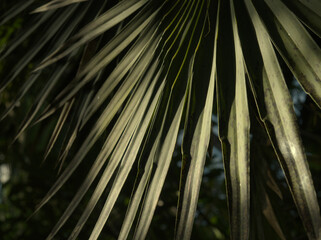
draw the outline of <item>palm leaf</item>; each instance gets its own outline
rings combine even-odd
[[[45,4],[38,8],[33,11],[33,13],[48,11],[54,9],[60,8],[71,4],[80,2],[84,1],[88,1],[86,0],[53,0],[46,4]]]
[[[231,235],[232,239],[248,239],[249,231],[249,157],[249,117],[247,99],[244,64],[242,51],[238,34],[234,5],[232,1],[230,4],[226,3],[221,5],[220,22],[223,26],[219,26],[218,40],[217,79],[219,130],[219,134],[222,145],[222,150],[226,175],[229,203],[231,230]],[[225,43],[229,40],[229,44]]]
[[[321,221],[319,213],[319,208],[314,189],[310,186],[313,186],[312,179],[308,168],[305,154],[296,126],[294,110],[289,104],[290,98],[280,67],[276,63],[277,59],[273,49],[272,44],[269,40],[267,33],[259,19],[258,15],[255,11],[254,6],[248,1],[245,2],[255,29],[259,47],[261,52],[264,66],[262,74],[263,81],[260,81],[260,85],[257,83],[252,83],[253,88],[261,86],[259,92],[264,92],[264,95],[256,94],[256,98],[263,97],[265,98],[258,102],[258,108],[260,109],[263,100],[265,103],[265,109],[259,111],[265,113],[260,116],[266,127],[273,144],[275,148],[286,176],[299,211],[302,218],[307,218],[303,221],[311,239],[318,239]],[[259,90],[253,89],[256,92]]]
[[[95,240],[99,237],[135,166],[138,166],[129,204],[118,239],[125,239],[131,236],[135,239],[146,239],[172,161],[180,128],[184,129],[181,158],[182,162],[175,232],[175,239],[191,239],[203,172],[210,140],[213,106],[217,105],[218,124],[224,163],[230,222],[232,239],[247,239],[251,236],[265,237],[261,225],[254,234],[250,228],[250,214],[259,210],[257,225],[265,217],[282,240],[286,237],[276,218],[267,188],[280,193],[275,181],[266,175],[259,176],[255,185],[250,184],[257,175],[250,173],[250,144],[256,148],[250,137],[250,115],[257,111],[263,127],[268,134],[286,178],[309,239],[321,239],[321,219],[316,195],[293,109],[292,101],[277,57],[278,53],[295,77],[317,105],[321,107],[321,48],[314,40],[321,35],[321,6],[319,0],[261,0],[257,1],[247,0],[214,1],[206,0],[149,1],[145,0],[99,1],[83,0],[51,0],[39,7],[36,1],[30,0],[18,5],[0,18],[1,25],[20,15],[31,12],[36,13],[29,16],[27,25],[9,44],[1,55],[2,61],[7,61],[30,38],[30,49],[5,73],[5,77],[0,83],[0,91],[6,91],[7,87],[13,85],[30,64],[37,65],[8,109],[2,114],[2,120],[44,76],[47,80],[18,132],[19,137],[29,126],[61,112],[49,141],[45,156],[50,153],[60,138],[64,138],[64,145],[60,155],[61,173],[47,194],[39,204],[36,211],[45,205],[63,186],[86,158],[91,149],[103,140],[103,144],[87,175],[68,206],[47,238],[52,240],[81,203],[90,188],[93,192],[69,238],[76,239],[105,192],[107,197],[90,237]],[[266,158],[256,156],[254,160],[266,167]],[[86,133],[79,147],[76,143],[79,133]],[[254,204],[252,209],[250,197],[259,199],[262,205]],[[69,160],[67,156],[73,146],[77,151]],[[47,26],[42,36],[37,35],[42,26]],[[248,103],[253,94],[255,106]],[[250,194],[250,187],[254,187],[255,195]],[[259,135],[259,131],[254,128],[253,133]]]

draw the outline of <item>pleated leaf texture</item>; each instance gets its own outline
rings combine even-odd
[[[6,87],[16,84],[16,78],[32,64],[32,70],[18,92],[16,99],[2,115],[1,119],[5,118],[34,86],[46,76],[43,86],[17,134],[17,138],[29,127],[54,115],[59,116],[46,151],[46,156],[50,153],[61,134],[65,135],[65,142],[59,158],[63,166],[54,184],[37,207],[37,212],[53,197],[74,173],[98,141],[104,142],[96,157],[66,210],[48,235],[48,240],[54,237],[77,208],[90,188],[90,196],[69,239],[77,239],[87,220],[103,196],[104,203],[90,236],[90,240],[98,239],[124,187],[131,171],[138,171],[118,239],[146,239],[172,161],[179,131],[183,128],[181,181],[179,185],[179,195],[175,239],[190,239],[192,231],[207,153],[211,136],[213,113],[218,117],[218,132],[223,156],[230,225],[230,239],[250,239],[251,180],[259,184],[265,179],[250,179],[250,158],[255,160],[263,169],[267,167],[263,156],[250,156],[250,146],[256,145],[251,140],[252,114],[256,114],[261,128],[267,133],[285,177],[308,238],[312,240],[321,240],[321,223],[319,205],[301,138],[292,100],[280,64],[281,59],[305,91],[317,106],[321,108],[321,49],[315,40],[321,37],[321,1],[317,0],[125,0],[118,1],[96,0],[57,0],[49,1],[21,0],[0,18],[0,25],[4,24],[18,16],[25,16],[27,23],[1,52],[1,60],[13,55],[26,40],[32,47],[18,59],[0,82],[0,92],[5,91]],[[261,192],[271,213],[266,219],[273,223],[275,216],[266,192],[263,188]],[[274,222],[272,226],[281,239],[285,239],[278,223]],[[80,132],[87,132],[81,144],[77,141]],[[77,149],[75,154],[70,155],[69,150],[73,147]]]

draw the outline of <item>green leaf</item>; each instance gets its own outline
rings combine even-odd
[[[272,1],[265,1],[270,10],[264,8],[264,13],[261,14],[262,18],[265,22],[266,26],[273,41],[280,53],[298,81],[315,102],[321,109],[321,50],[300,22],[290,10],[279,0]],[[271,17],[267,17],[267,13],[271,13]]]
[[[45,14],[44,14],[40,17],[35,19],[35,21],[31,21],[31,24],[23,27],[22,31],[18,34],[18,36],[13,39],[8,45],[4,52],[1,52],[0,59],[2,59],[6,58],[10,54],[19,46],[32,34],[37,30],[38,30],[41,25],[42,24],[48,20],[53,14],[55,12],[49,12]]]
[[[142,105],[142,109],[138,109],[137,113],[139,113],[142,117],[144,112],[147,110],[144,119],[136,122],[138,126],[135,130],[134,134],[129,145],[125,152],[123,152],[123,148],[120,148],[120,152],[123,154],[122,158],[122,162],[120,163],[119,170],[113,183],[112,189],[110,191],[107,199],[89,239],[97,239],[104,225],[107,220],[112,209],[115,203],[132,167],[138,153],[140,146],[147,131],[153,115],[155,106],[158,100],[158,97],[162,90],[162,88],[159,89],[151,104],[149,108],[147,109],[147,104],[151,96],[151,93],[153,89],[153,86],[151,86],[148,91],[147,95],[144,99]],[[102,175],[109,177],[110,173],[107,172]],[[102,184],[106,184],[106,180],[102,180]]]
[[[0,25],[2,25],[6,23],[19,14],[27,9],[35,0],[29,0],[27,1],[22,2],[24,3],[19,2],[19,4],[16,4],[9,10],[3,15],[0,18]]]
[[[55,62],[69,54],[87,42],[91,40],[105,32],[111,28],[125,19],[133,13],[142,7],[148,0],[141,0],[129,1],[123,0],[93,21],[88,24],[73,37],[56,50],[56,51],[46,58],[42,63],[36,70],[43,68]],[[140,25],[141,21],[145,20],[145,16],[141,13],[136,16],[133,20],[131,26],[132,30],[122,30],[123,34],[120,34],[120,37],[116,38],[117,39],[125,35],[125,38],[118,40],[117,46],[126,38],[128,34]],[[145,10],[149,8],[145,8]]]
[[[38,8],[33,11],[32,13],[35,13],[47,11],[54,9],[55,9],[67,6],[68,5],[81,2],[87,1],[89,0],[53,0],[46,4],[45,4]]]
[[[181,184],[185,183],[184,191],[179,191],[183,194],[179,196],[181,204],[180,215],[176,237],[176,239],[189,239],[191,235],[198,198],[209,141],[211,130],[211,125],[212,109],[214,97],[214,90],[216,70],[216,45],[209,48],[209,44],[213,43],[213,38],[217,36],[218,20],[216,23],[216,36],[212,33],[205,39],[200,40],[200,45],[196,52],[195,63],[193,57],[193,63],[190,70],[195,72],[191,76],[189,88],[188,104],[186,114],[184,132],[184,137],[182,147],[182,169]],[[201,13],[204,17],[201,38],[204,38],[204,31],[207,13]],[[213,59],[211,64],[202,65],[202,59]],[[209,11],[209,1],[203,11]]]
[[[147,47],[154,42],[152,41],[156,36],[156,26],[149,26],[142,34],[125,56],[120,63],[118,63],[114,70],[108,77],[93,98],[88,107],[85,118],[82,124],[84,125],[93,114],[102,104],[107,98],[110,94],[121,81],[126,74],[129,75],[122,81],[134,81],[141,76],[142,72],[139,65],[145,65],[152,61],[152,54],[146,56],[149,58],[142,58],[142,56]],[[132,68],[137,69],[133,71]]]
[[[33,14],[25,18],[24,27],[8,45],[0,57],[5,67],[0,86],[0,91],[10,94],[21,81],[23,72],[31,65],[40,64],[19,88],[18,94],[3,116],[8,114],[29,90],[38,91],[36,84],[43,82],[32,107],[19,131],[18,136],[28,127],[60,112],[60,116],[51,136],[45,155],[49,154],[58,140],[64,139],[59,161],[61,174],[38,206],[37,211],[67,182],[94,147],[104,142],[86,176],[47,239],[53,239],[84,201],[84,207],[69,239],[77,238],[101,200],[104,205],[89,239],[98,239],[107,221],[113,222],[113,210],[122,199],[122,193],[128,190],[126,184],[136,175],[131,192],[130,202],[118,238],[125,239],[130,236],[140,240],[146,238],[162,191],[170,174],[170,166],[175,166],[173,154],[180,142],[177,138],[180,128],[184,128],[184,136],[182,144],[182,162],[174,237],[178,239],[190,239],[192,232],[205,161],[214,157],[206,154],[214,145],[209,143],[212,132],[211,119],[217,110],[227,189],[231,239],[269,239],[275,237],[286,238],[278,222],[283,223],[272,200],[274,193],[282,199],[281,191],[269,171],[260,143],[263,139],[253,123],[250,136],[250,114],[257,114],[262,127],[261,131],[267,131],[284,172],[299,213],[310,239],[319,239],[321,235],[321,223],[318,203],[299,134],[291,99],[282,74],[288,67],[317,105],[321,106],[321,52],[317,38],[321,36],[321,4],[319,0],[248,0],[240,1],[182,0],[170,1],[146,0],[96,1],[74,0],[50,0],[43,2],[28,0],[18,4],[0,18],[1,24],[23,13],[27,13],[38,7]],[[213,225],[212,232],[204,230],[205,237],[212,235],[218,238],[229,237],[222,230],[225,225],[225,220],[214,218],[207,219],[200,206],[200,216]],[[250,141],[259,153],[251,151],[251,202],[250,197]],[[64,162],[72,146],[76,152],[62,169]],[[286,64],[280,68],[275,49],[279,52]],[[78,137],[85,138],[76,146]],[[85,202],[85,195],[90,201]],[[252,95],[247,94],[249,88]]]
[[[174,149],[183,110],[183,105],[184,101],[181,98],[180,104],[177,109],[174,118],[172,119],[170,128],[166,132],[166,136],[163,131],[162,133],[164,140],[163,144],[158,144],[158,149],[155,154],[154,161],[157,161],[157,166],[156,171],[153,177],[145,200],[143,205],[143,209],[140,218],[135,234],[134,239],[145,239],[152,217],[154,213],[157,202],[166,176]],[[159,143],[163,142],[161,140]]]
[[[321,12],[320,1],[317,0],[307,1],[308,0],[300,1],[284,0],[284,2],[295,14],[303,23],[317,35],[321,38],[321,24],[320,26],[321,18]]]
[[[321,222],[318,203],[311,176],[306,159],[305,153],[300,138],[293,108],[290,103],[292,102],[279,65],[267,32],[259,16],[252,3],[248,0],[246,0],[246,6],[256,33],[257,40],[257,44],[252,44],[251,48],[256,51],[261,53],[262,59],[258,59],[256,53],[256,58],[249,61],[250,63],[255,61],[256,64],[248,68],[251,76],[251,85],[261,118],[268,132],[286,177],[294,199],[306,230],[310,239],[320,239]]]
[[[228,11],[228,3],[222,3],[221,7],[219,32],[218,41],[217,80],[218,100],[219,135],[222,145],[222,149],[227,185],[227,191],[229,203],[231,234],[231,239],[249,239],[249,233],[250,184],[249,179],[249,132],[250,126],[249,119],[249,115],[243,56],[239,38],[233,0],[230,3],[230,14]]]
[[[45,34],[39,39],[32,49],[29,50],[27,54],[25,54],[23,58],[18,61],[7,77],[0,85],[0,94],[4,89],[4,88],[16,78],[21,72],[36,56],[51,39],[60,29],[72,15],[77,8],[77,6],[73,6],[71,9],[67,9],[62,12],[60,16],[53,21],[50,29],[49,28]],[[64,41],[76,26],[83,16],[83,14],[81,14],[72,20],[74,21],[68,25],[64,32],[60,37],[60,41]]]
[[[148,185],[152,173],[154,156],[156,152],[157,146],[159,145],[160,133],[156,138],[149,155],[144,167],[143,173],[139,181],[139,185],[138,186],[135,190],[134,194],[130,201],[121,229],[119,235],[118,239],[125,239],[127,238],[133,223],[138,210],[140,204],[141,204],[144,193],[148,187]],[[141,164],[142,157],[144,156],[143,153],[140,157],[139,162],[139,167],[142,168]],[[137,172],[138,178],[141,173],[141,172]],[[135,181],[138,181],[137,177]]]

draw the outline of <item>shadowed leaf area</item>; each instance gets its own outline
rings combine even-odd
[[[25,0],[13,1],[3,0],[0,5],[0,239],[135,239],[231,239],[235,240],[258,239],[300,239],[321,240],[321,222],[319,204],[321,200],[321,110],[321,2],[317,0],[119,0]]]

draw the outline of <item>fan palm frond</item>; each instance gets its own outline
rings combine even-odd
[[[227,1],[193,0],[189,1],[125,0],[120,1],[62,0],[53,0],[41,5],[35,0],[21,2],[0,19],[0,23],[4,24],[20,14],[33,12],[26,19],[25,26],[0,55],[1,59],[8,59],[27,39],[32,47],[14,65],[0,84],[0,93],[9,85],[15,84],[16,79],[30,63],[37,64],[19,92],[16,99],[2,116],[4,118],[34,85],[46,78],[44,85],[21,127],[17,136],[30,126],[55,114],[60,114],[46,151],[47,157],[61,133],[67,136],[60,158],[62,166],[79,133],[86,132],[86,136],[78,150],[65,167],[37,209],[41,208],[66,182],[86,157],[98,140],[103,139],[104,144],[71,202],[49,235],[48,240],[53,238],[75,210],[96,179],[98,182],[70,237],[75,240],[108,187],[108,195],[91,235],[91,240],[98,238],[134,166],[138,165],[137,175],[128,209],[118,239],[126,239],[133,229],[133,239],[145,239],[153,217],[170,165],[181,125],[185,131],[181,147],[182,161],[175,239],[190,239],[211,132],[211,122],[214,106],[217,105],[218,124],[224,163],[232,239],[250,239],[250,146],[256,145],[250,139],[251,113],[257,112],[259,120],[267,133],[283,170],[295,203],[309,239],[321,239],[321,223],[319,207],[291,99],[279,61],[281,57],[308,95],[321,107],[321,48],[314,40],[321,36],[321,3],[317,0],[233,0]],[[264,214],[270,224],[276,218],[262,179],[267,178],[265,157],[259,155],[253,158],[258,162],[262,161],[263,177],[256,184],[261,190],[257,191],[265,206]],[[277,222],[271,225],[282,240],[285,236]],[[248,103],[253,96],[255,105]],[[132,228],[137,219],[137,227]]]

